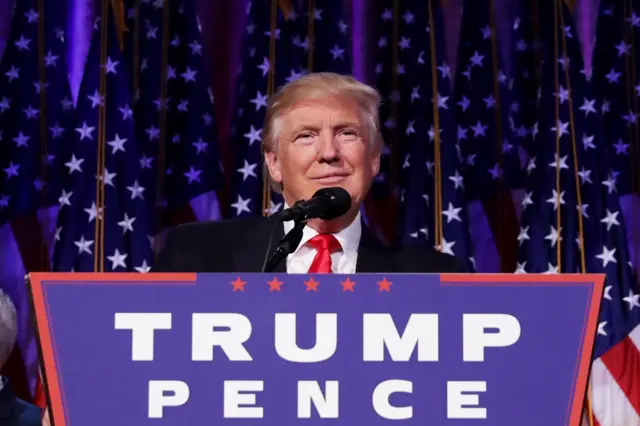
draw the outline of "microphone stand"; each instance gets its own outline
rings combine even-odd
[[[306,225],[306,220],[296,220],[293,229],[288,232],[278,243],[275,250],[265,264],[262,273],[268,273],[273,272],[278,265],[291,253],[298,247],[303,235],[303,230]]]

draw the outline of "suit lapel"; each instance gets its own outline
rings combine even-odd
[[[246,272],[261,272],[263,265],[266,256],[270,256],[280,240],[284,235],[284,229],[282,223],[270,217],[260,220],[256,226],[246,230],[239,240],[240,244],[233,254],[235,270]],[[286,262],[282,260],[274,272],[281,273],[286,273]],[[269,246],[269,240],[273,230],[273,237]]]
[[[275,220],[271,216],[259,221],[256,226],[249,227],[238,239],[240,243],[233,254],[234,270],[240,272],[261,272],[265,256],[270,256],[277,245],[284,235],[284,228],[281,222]],[[396,272],[394,260],[394,251],[380,242],[363,223],[361,239],[359,244],[356,268],[356,273],[367,273]],[[281,261],[274,273],[286,273],[286,261]],[[269,246],[269,238],[273,230],[273,237]]]
[[[396,268],[394,262],[394,251],[381,243],[363,223],[356,267],[356,273],[367,273],[396,272]]]

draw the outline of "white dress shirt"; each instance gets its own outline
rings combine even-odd
[[[361,226],[361,217],[359,213],[351,224],[339,232],[333,234],[340,244],[343,250],[331,254],[332,264],[332,272],[340,274],[351,274],[355,273],[358,253],[358,248],[362,231]],[[298,247],[292,254],[288,255],[286,263],[287,273],[293,273],[306,274],[308,271],[318,251],[306,243],[319,233],[308,226],[304,226],[302,239]],[[293,221],[284,222],[284,230],[285,234],[293,228]],[[284,209],[288,208],[285,204]]]

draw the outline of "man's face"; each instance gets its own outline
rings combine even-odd
[[[340,186],[351,194],[353,203],[352,210],[358,209],[365,197],[375,176],[379,172],[380,152],[373,149],[368,140],[367,130],[360,117],[356,100],[333,97],[301,101],[281,117],[282,125],[276,150],[266,154],[266,160],[272,179],[283,185],[283,196],[290,207],[298,200],[309,199],[319,188]]]

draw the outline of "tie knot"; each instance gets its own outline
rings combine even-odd
[[[342,250],[342,248],[340,244],[333,234],[319,234],[309,240],[308,244],[318,251],[328,251],[332,253]]]

